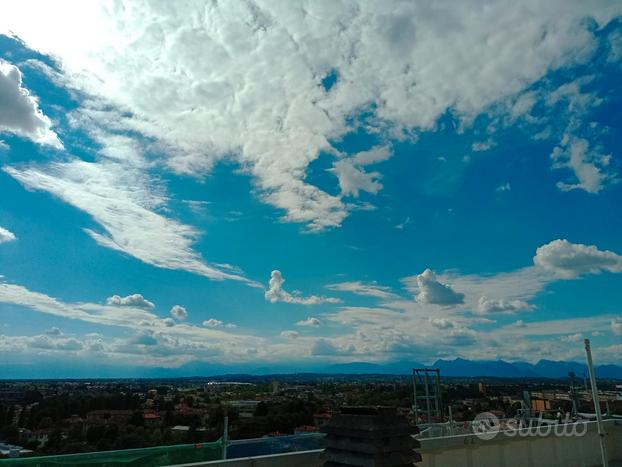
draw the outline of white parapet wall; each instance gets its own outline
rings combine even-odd
[[[555,434],[555,425],[547,435],[545,430],[537,433],[532,428],[530,437],[527,430],[506,433],[500,432],[492,440],[483,440],[472,434],[420,440],[423,460],[419,465],[423,467],[582,467],[602,466],[600,446],[598,436],[596,422],[589,422],[585,424],[586,433],[582,436],[566,436]],[[606,420],[604,425],[607,436],[608,456],[610,460],[622,461],[622,425],[612,420]],[[558,433],[565,432],[560,425]]]
[[[498,433],[493,439],[483,440],[472,434],[422,439],[420,451],[423,458],[422,462],[418,463],[418,467],[593,467],[602,466],[596,422],[586,422],[585,427],[586,431],[583,436],[558,436],[553,429],[548,435],[544,432],[534,436],[523,436],[527,433]],[[322,465],[321,455],[323,450],[314,450],[192,464],[177,467],[318,467]],[[622,466],[622,421],[606,420],[603,425],[607,434],[608,458],[612,462],[611,467]]]

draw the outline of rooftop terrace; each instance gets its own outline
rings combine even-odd
[[[537,433],[532,429],[517,431],[501,431],[492,439],[483,439],[472,433],[435,437],[425,432],[419,438],[421,447],[416,450],[422,454],[422,461],[416,464],[420,467],[590,467],[602,466],[596,422],[590,421],[580,425],[574,424],[561,425],[564,433],[569,433],[574,425],[577,434],[571,436],[556,434],[554,424],[550,430],[542,429]],[[215,467],[278,467],[282,466],[317,467],[323,465],[323,434],[304,434],[300,435],[232,441],[228,444],[228,459],[223,461],[223,443],[219,442],[140,449],[59,456],[53,456],[0,460],[0,467],[57,467],[61,466],[102,467],[122,466],[141,467],[173,466],[178,467]],[[610,467],[622,467],[622,420],[604,420]]]

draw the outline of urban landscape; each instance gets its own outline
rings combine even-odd
[[[322,430],[343,407],[381,407],[394,409],[419,431],[415,438],[423,440],[478,434],[477,416],[485,412],[506,424],[499,430],[509,430],[508,420],[532,422],[531,428],[594,420],[593,394],[584,379],[571,373],[568,378],[555,379],[439,377],[439,391],[430,407],[420,395],[433,392],[436,370],[431,370],[429,389],[421,378],[426,369],[416,369],[413,375],[323,375],[315,374],[254,376],[242,375],[222,377],[149,380],[75,380],[5,381],[0,384],[1,453],[4,458],[55,456],[62,463],[63,455],[100,452],[103,460],[141,448],[222,443],[224,436],[229,444],[229,458],[272,455],[324,449]],[[599,382],[600,407],[605,420],[622,420],[622,380],[605,380]],[[68,465],[93,465],[78,456],[64,457]],[[419,393],[419,404],[413,404]]]

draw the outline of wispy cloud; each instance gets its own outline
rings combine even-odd
[[[251,282],[241,276],[205,262],[191,246],[200,233],[192,227],[166,217],[156,211],[165,207],[166,198],[162,190],[144,173],[120,164],[109,162],[92,163],[79,160],[75,160],[65,163],[54,163],[46,166],[4,167],[5,171],[29,189],[46,191],[92,216],[103,230],[103,234],[90,229],[84,229],[100,245],[122,252],[157,267],[183,270],[217,280],[228,279]]]
[[[325,287],[327,288],[336,291],[353,293],[354,294],[373,297],[381,299],[389,299],[397,297],[397,295],[393,293],[389,287],[384,286],[373,283],[367,283],[359,281],[352,281],[350,282],[345,282],[330,284]]]

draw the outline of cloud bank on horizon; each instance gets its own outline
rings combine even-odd
[[[24,0],[7,3],[0,21],[0,176],[5,201],[0,209],[0,276],[1,344],[16,364],[48,355],[174,368],[195,362],[291,361],[296,362],[417,360],[457,357],[580,359],[580,349],[570,335],[600,338],[603,362],[621,362],[619,295],[622,267],[619,170],[622,146],[620,122],[613,114],[622,103],[622,7],[614,2],[548,1],[443,3],[413,2],[192,2],[114,1],[41,3]]]

